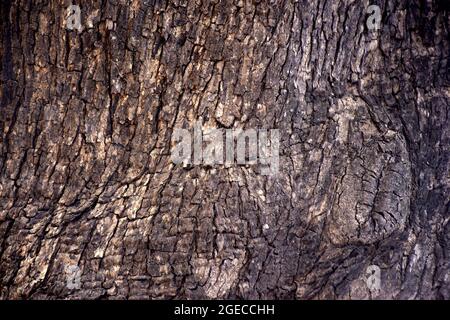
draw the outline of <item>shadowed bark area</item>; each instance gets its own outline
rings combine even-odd
[[[449,12],[445,1],[394,0],[390,1],[239,1],[206,1],[112,0],[72,2],[81,6],[82,31],[66,29],[67,1],[1,1],[0,206],[0,299],[88,298],[93,299],[219,298],[274,299],[450,299],[450,149]],[[263,176],[256,165],[192,166],[173,165],[170,156],[173,128],[192,128],[197,120],[212,128],[271,128],[280,129],[280,163],[278,176]],[[382,16],[380,30],[369,30],[366,23],[369,4],[379,5]],[[80,267],[80,287],[67,286],[67,265]],[[369,266],[380,267],[380,291],[367,284]]]

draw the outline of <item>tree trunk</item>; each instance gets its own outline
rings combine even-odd
[[[71,1],[1,0],[0,209],[0,299],[86,298],[93,299],[217,298],[273,299],[450,299],[449,139],[450,135],[449,16],[445,1],[393,0],[354,1],[306,0],[243,1],[131,0],[73,1],[81,10],[81,28],[71,28],[67,21],[77,12],[66,12]],[[171,162],[172,135],[176,127],[192,129],[197,120],[205,127],[243,129],[255,128],[280,129],[278,175],[263,175],[253,165],[181,165]],[[379,29],[373,27],[369,7],[372,3],[380,8]]]

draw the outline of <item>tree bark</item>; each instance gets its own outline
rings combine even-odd
[[[1,4],[0,205],[0,298],[5,299],[138,299],[174,298],[321,299],[450,299],[449,144],[450,133],[449,16],[445,1],[393,0],[355,1],[307,0],[239,1],[129,0],[73,1],[81,7],[81,30],[68,30],[66,11],[70,1],[3,0]],[[199,119],[206,127],[280,129],[280,160],[278,176],[262,176],[254,165],[182,166],[170,161],[173,128],[192,128]],[[368,29],[368,5],[379,5],[382,17],[379,30]],[[67,265],[80,269],[80,286],[67,286]],[[373,289],[367,281],[379,267],[380,289]]]

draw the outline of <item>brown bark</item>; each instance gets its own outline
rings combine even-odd
[[[137,1],[114,0],[72,2],[80,5],[83,30],[66,30],[66,1],[1,1],[0,208],[0,298],[105,298],[109,299],[156,298],[348,299],[369,298],[450,298],[449,151],[449,15],[444,1],[271,1]],[[261,175],[254,166],[179,166],[170,161],[171,134],[176,127],[191,128],[200,117],[206,126],[222,128],[276,128],[280,130],[280,167],[278,177]],[[368,30],[366,8],[371,4],[380,5],[382,16],[380,31]],[[381,269],[381,291],[376,293],[367,286],[367,269],[373,264]],[[67,288],[66,265],[77,265],[81,271],[81,288]]]

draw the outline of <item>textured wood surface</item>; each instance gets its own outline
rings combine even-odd
[[[123,299],[189,298],[313,299],[450,299],[450,226],[449,222],[450,150],[449,12],[444,1],[395,0],[389,1],[193,1],[123,0],[81,1],[82,30],[66,29],[66,9],[71,3],[62,1],[1,1],[0,208],[0,299],[86,298]],[[199,119],[208,128],[272,128],[280,130],[280,164],[278,176],[262,176],[256,166],[183,166],[170,161],[171,136],[175,127],[192,128]],[[382,17],[379,31],[367,29],[368,5],[379,5]],[[373,290],[366,284],[371,265],[380,269],[380,290]],[[67,265],[80,268],[79,286],[67,286]]]

